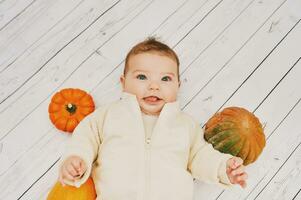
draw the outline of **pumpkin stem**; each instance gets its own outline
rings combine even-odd
[[[71,114],[69,115],[73,115],[76,111],[77,108],[76,105],[69,103],[66,105],[66,110]]]

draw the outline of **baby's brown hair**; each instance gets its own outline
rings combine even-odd
[[[148,37],[147,39],[135,45],[128,53],[125,60],[125,65],[123,74],[124,74],[125,77],[128,67],[128,63],[131,56],[136,55],[142,53],[157,53],[161,55],[166,56],[170,58],[176,62],[177,66],[177,76],[179,81],[179,65],[180,65],[178,57],[176,53],[167,45],[159,41],[154,37]]]

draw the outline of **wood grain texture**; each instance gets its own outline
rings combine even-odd
[[[59,161],[65,146],[70,137],[54,128],[48,118],[48,106],[51,97],[56,91],[67,87],[80,88],[87,91],[93,96],[97,107],[119,98],[121,91],[119,79],[123,69],[125,55],[133,45],[149,36],[155,35],[170,46],[178,53],[180,60],[181,86],[179,98],[183,111],[193,116],[203,126],[209,117],[222,108],[235,105],[246,108],[259,117],[265,126],[267,144],[259,160],[246,168],[249,174],[248,187],[244,190],[236,186],[227,190],[196,180],[194,200],[209,199],[231,200],[236,199],[300,199],[300,152],[301,134],[297,124],[301,118],[301,79],[301,37],[301,2],[297,0],[154,0],[110,0],[78,0],[68,1],[56,0],[52,1],[38,0],[5,0],[0,2],[0,164],[0,199],[45,199],[57,178]]]
[[[9,24],[14,23],[13,21],[17,19],[17,17],[27,10],[36,0],[16,0],[12,1],[8,0],[2,0],[0,3],[0,31],[1,31]]]

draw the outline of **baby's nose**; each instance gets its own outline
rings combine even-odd
[[[149,89],[152,90],[159,90],[159,84],[158,84],[155,82],[151,82],[149,85]]]

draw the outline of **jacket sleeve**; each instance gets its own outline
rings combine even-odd
[[[69,157],[73,155],[78,156],[83,159],[86,165],[87,169],[83,176],[79,179],[73,182],[65,182],[69,185],[72,185],[78,187],[82,184],[88,179],[91,174],[92,166],[94,161],[96,160],[101,142],[102,128],[104,120],[105,114],[105,108],[100,108],[91,114],[85,117],[78,125],[75,129],[70,139],[67,144],[65,152],[61,160],[61,164]]]
[[[214,149],[211,144],[207,143],[204,139],[203,133],[203,129],[196,122],[193,131],[193,140],[191,145],[189,158],[188,165],[188,169],[191,173],[193,177],[199,180],[211,183],[216,183],[223,187],[227,187],[231,184],[226,173],[226,164],[227,160],[234,156],[230,156],[232,155],[222,153]]]

